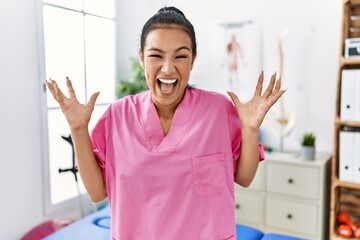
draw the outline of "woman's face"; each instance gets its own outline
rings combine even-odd
[[[140,59],[145,71],[147,82],[151,91],[154,104],[158,107],[176,107],[182,100],[188,82],[194,59],[193,58],[191,40],[188,34],[178,26],[166,26],[152,30],[145,39],[144,52],[139,51]]]

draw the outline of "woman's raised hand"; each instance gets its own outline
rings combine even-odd
[[[69,93],[69,97],[65,96],[58,86],[55,80],[49,78],[49,80],[45,80],[46,85],[51,92],[53,97],[59,104],[61,109],[64,114],[69,125],[71,130],[76,130],[86,126],[86,130],[87,129],[94,107],[97,98],[99,94],[99,92],[94,93],[90,98],[87,104],[82,104],[77,100],[76,95],[71,82],[69,78],[66,78],[68,91]]]
[[[228,94],[231,98],[237,110],[242,126],[243,127],[248,127],[255,130],[259,128],[265,116],[268,111],[283,94],[286,90],[281,90],[281,79],[276,81],[276,74],[272,75],[270,82],[265,91],[261,96],[264,75],[263,70],[259,76],[257,84],[253,98],[249,102],[245,103],[241,103],[236,94],[232,92],[228,92]]]

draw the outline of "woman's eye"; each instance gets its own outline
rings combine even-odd
[[[189,56],[185,55],[178,55],[180,56],[176,56],[176,58],[187,58]]]
[[[160,58],[161,58],[161,55],[155,54],[151,54],[153,55],[149,55],[149,57]]]

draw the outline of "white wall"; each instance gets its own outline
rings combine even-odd
[[[42,220],[42,195],[41,134],[40,108],[39,99],[40,88],[38,70],[36,19],[34,1],[24,0],[4,1],[0,2],[0,79],[0,106],[1,112],[0,125],[1,131],[0,145],[1,153],[0,184],[1,193],[0,204],[1,208],[0,221],[0,239],[18,239],[27,230]]]
[[[299,142],[304,131],[314,131],[317,136],[317,150],[331,152],[333,145],[335,110],[335,98],[340,40],[342,0],[320,0],[314,1],[310,0],[298,1],[273,0],[271,1],[264,1],[266,5],[264,9],[268,9],[264,14],[264,63],[265,71],[270,73],[275,66],[274,56],[276,39],[284,29],[288,29],[290,33],[284,44],[285,53],[284,82],[288,90],[284,97],[289,107],[295,110],[296,120],[294,131],[289,137],[285,138],[285,148],[294,148],[299,147]],[[271,137],[269,139],[279,142],[277,138]]]
[[[263,17],[263,34],[264,68],[267,79],[275,67],[275,42],[278,35],[285,28],[289,28],[290,34],[285,45],[286,54],[285,61],[286,70],[284,80],[289,90],[286,94],[287,103],[296,110],[296,125],[294,131],[285,144],[290,148],[296,148],[301,133],[306,130],[315,131],[318,136],[318,151],[331,151],[333,143],[333,130],[335,103],[335,94],[340,30],[341,0],[291,1],[284,0],[238,1],[233,0],[211,1],[174,0],[168,1],[168,5],[174,5],[182,9],[194,25],[198,35],[199,54],[193,74],[197,76],[206,76],[207,67],[208,33],[204,27],[208,22],[241,12],[255,11]],[[35,0],[1,0],[0,5],[0,85],[1,89],[0,100],[1,117],[0,122],[1,133],[0,144],[1,156],[0,181],[1,197],[0,239],[17,239],[33,226],[47,218],[43,214],[41,125],[40,112],[40,93],[42,78],[39,73],[37,45]],[[130,74],[129,56],[136,56],[141,26],[145,21],[167,1],[119,0],[118,8],[119,24],[119,76],[126,79]],[[277,138],[271,134],[265,138],[276,147]],[[241,4],[253,2],[251,6]]]

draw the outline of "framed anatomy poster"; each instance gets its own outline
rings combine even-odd
[[[255,18],[253,19],[250,18],[241,20],[221,22],[213,24],[211,34],[211,47],[210,72],[211,70],[209,84],[213,90],[224,93],[229,90],[235,92],[241,101],[248,101],[253,95],[256,84],[260,73],[262,69],[262,38],[260,21]]]

